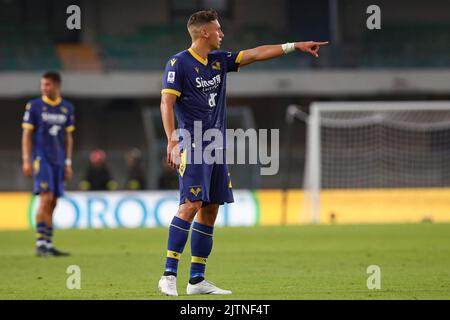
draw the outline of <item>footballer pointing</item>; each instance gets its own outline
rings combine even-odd
[[[22,144],[23,172],[25,176],[34,178],[34,193],[40,195],[40,202],[36,217],[37,238],[36,243],[36,256],[65,256],[69,253],[62,252],[53,247],[52,239],[53,235],[53,214],[58,198],[62,196],[64,191],[64,180],[70,179],[72,175],[71,163],[73,140],[72,133],[74,129],[74,106],[69,102],[62,99],[60,95],[61,79],[60,74],[53,72],[46,72],[41,79],[41,90],[42,96],[27,103],[22,125],[23,129]]]
[[[176,280],[179,262],[191,229],[191,255],[190,277],[187,287],[187,294],[232,294],[229,290],[221,289],[205,279],[205,268],[212,249],[214,226],[220,205],[233,202],[232,186],[225,158],[226,141],[220,141],[214,152],[217,161],[211,164],[203,161],[193,161],[195,149],[208,145],[205,141],[191,141],[190,137],[194,136],[194,126],[197,131],[200,125],[202,132],[211,129],[220,130],[225,140],[226,124],[226,77],[228,72],[237,72],[239,68],[255,62],[276,58],[295,51],[307,52],[318,58],[319,47],[328,42],[298,42],[279,45],[266,45],[237,52],[219,51],[224,35],[219,24],[217,11],[211,10],[195,12],[189,19],[187,27],[192,40],[191,47],[171,57],[167,63],[163,79],[161,106],[162,121],[168,141],[167,148],[167,162],[178,171],[180,193],[179,210],[169,226],[168,247],[164,273],[159,282],[158,287],[163,294],[177,296]],[[176,140],[174,112],[178,122],[178,128],[185,132]]]

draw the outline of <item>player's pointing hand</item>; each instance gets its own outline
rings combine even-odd
[[[328,41],[324,42],[306,41],[308,42],[299,42],[295,43],[295,48],[300,51],[309,53],[316,57],[316,58],[319,57],[318,52],[320,48],[320,46],[327,45],[328,43]]]

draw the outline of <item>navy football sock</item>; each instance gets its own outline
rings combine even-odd
[[[207,259],[211,252],[213,244],[213,233],[214,227],[209,226],[194,222],[192,227],[191,242],[191,250],[192,256],[190,272],[190,282],[193,284],[197,283],[203,280],[204,276]]]
[[[45,223],[43,222],[39,222],[41,223],[37,223],[36,228],[36,238],[37,236],[36,245],[38,247],[44,245],[46,245],[46,240],[47,234],[46,236],[47,227]]]
[[[52,242],[53,232],[53,228],[51,227],[46,226],[46,245],[48,249],[52,248],[53,246]]]
[[[172,221],[169,228],[168,247],[165,269],[164,275],[177,275],[178,262],[183,251],[188,238],[190,226],[191,224],[187,221],[183,220],[176,216],[175,216]]]

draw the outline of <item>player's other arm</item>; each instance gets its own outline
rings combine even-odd
[[[22,156],[23,168],[23,172],[26,177],[31,177],[32,175],[32,159],[31,157],[32,145],[33,129],[27,127],[26,129],[24,126],[22,134]]]
[[[73,144],[73,135],[72,131],[66,131],[66,156],[64,172],[64,176],[65,180],[69,180],[71,179],[73,174],[72,169],[72,164]]]
[[[284,55],[293,51],[297,51],[309,53],[318,58],[318,53],[320,46],[328,44],[328,42],[320,42],[308,41],[306,42],[298,42],[275,45],[266,45],[260,46],[255,48],[242,51],[242,57],[240,60],[240,66],[244,66],[255,62],[267,60],[279,57]]]
[[[176,168],[178,162],[179,156],[179,151],[177,145],[178,141],[176,140],[175,133],[175,128],[174,107],[177,97],[175,94],[169,93],[162,93],[160,106],[163,124],[167,139],[167,162],[172,168]]]

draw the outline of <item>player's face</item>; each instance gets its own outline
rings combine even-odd
[[[58,97],[59,96],[59,92],[60,86],[56,83],[49,79],[45,78],[41,78],[40,87],[42,95],[44,95],[52,99],[54,99]]]
[[[208,26],[208,32],[210,45],[213,50],[215,49],[219,49],[221,45],[222,41],[224,37],[224,33],[222,32],[221,27],[218,21],[214,19]]]

